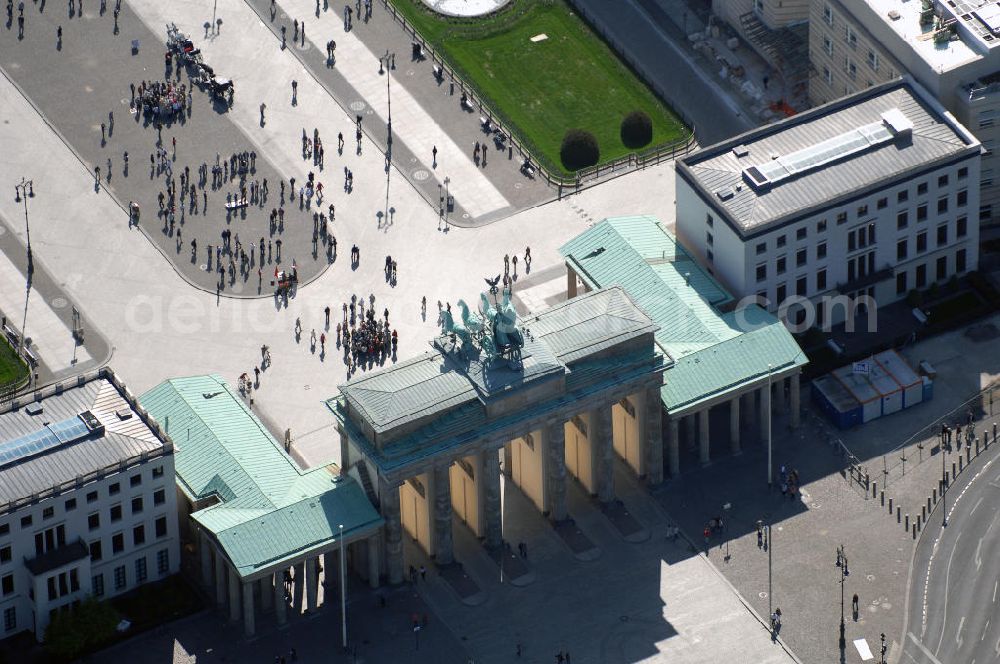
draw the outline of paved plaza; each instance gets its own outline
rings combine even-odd
[[[530,270],[515,271],[514,301],[522,314],[562,301],[567,281],[558,247],[607,216],[653,214],[673,226],[675,173],[670,163],[626,174],[567,197],[518,173],[519,155],[493,152],[486,167],[473,161],[472,144],[482,139],[478,113],[463,112],[448,85],[434,82],[429,61],[411,61],[409,38],[376,1],[373,19],[344,29],[340,5],[276,2],[273,17],[269,0],[218,0],[221,29],[211,35],[212,6],[192,0],[128,2],[116,20],[94,0],[86,0],[82,16],[60,3],[29,3],[23,40],[9,24],[0,34],[0,183],[33,179],[35,196],[28,201],[35,266],[26,329],[41,357],[40,384],[109,362],[137,395],[170,377],[217,372],[231,382],[260,364],[260,347],[267,344],[273,359],[253,393],[252,408],[280,441],[289,430],[292,454],[308,467],[340,459],[335,423],[323,405],[350,376],[332,330],[350,296],[374,297],[377,312],[387,308],[400,345],[385,365],[419,354],[439,331],[437,307],[479,294],[484,279],[503,272],[504,255],[533,255]],[[826,439],[836,436],[882,483],[882,457],[1000,375],[984,347],[956,332],[906,349],[912,363],[927,359],[940,371],[933,401],[844,434],[810,416],[799,433],[775,420],[775,460],[803,473],[801,501],[765,489],[766,449],[749,443],[740,457],[721,456],[699,469],[696,450],[682,450],[682,477],[650,493],[619,465],[615,481],[618,498],[647,536],[627,542],[580,486],[570,482],[566,501],[575,525],[595,546],[594,560],[581,560],[518,488],[504,484],[505,541],[527,545],[526,584],[510,584],[470,531],[455,521],[455,556],[481,592],[467,603],[429,562],[427,580],[372,592],[355,579],[349,599],[349,635],[358,655],[335,648],[341,617],[335,601],[279,630],[265,622],[251,642],[214,609],[152,631],[95,658],[140,662],[268,661],[295,646],[301,661],[510,662],[551,662],[558,651],[570,651],[574,662],[723,662],[862,661],[852,640],[865,639],[874,652],[880,631],[890,636],[892,655],[898,658],[914,540],[877,501],[840,475],[846,461]],[[269,196],[237,215],[223,207],[239,180],[197,188],[197,212],[158,217],[157,195],[166,188],[165,166],[156,157],[158,129],[129,112],[130,83],[163,79],[167,22],[189,35],[218,74],[235,80],[235,104],[225,109],[194,87],[191,112],[162,128],[162,143],[173,177],[243,150],[257,155],[249,180],[268,180]],[[24,205],[8,193],[0,198],[0,309],[14,328],[21,328],[26,270]],[[937,457],[915,437],[907,448],[906,477],[893,461],[887,494],[915,516],[937,480]],[[673,85],[696,91],[684,112],[703,116],[719,109],[719,122],[698,133],[713,140],[744,129],[744,108],[718,98],[703,70],[682,70]],[[244,277],[218,279],[214,252],[225,229],[239,234],[244,247],[264,242]],[[835,548],[845,543],[853,565],[846,596],[859,592],[863,610],[850,622],[844,655],[837,646],[840,611]],[[325,185],[323,203],[285,199],[283,228],[269,228],[281,182],[303,184],[310,171]],[[288,300],[271,297],[273,271],[295,262],[302,284]],[[654,4],[629,0],[615,34],[629,34]],[[768,554],[756,545],[756,520],[773,521],[771,592],[768,596]],[[326,148],[324,168],[302,155],[302,136],[316,129]],[[727,530],[704,543],[700,532],[728,501]],[[665,36],[645,26],[632,51],[645,58]],[[765,622],[773,604],[785,612],[781,639],[773,640]],[[445,222],[439,209],[446,179],[457,206]],[[72,308],[81,312],[85,342],[73,341]],[[428,614],[430,625],[416,638],[409,625],[412,616]],[[128,224],[128,201],[141,204],[139,228]],[[337,215],[321,232],[317,215],[333,204]],[[379,58],[395,52],[396,68],[379,74]],[[392,110],[392,165],[386,167],[390,95]],[[383,273],[387,255],[399,266],[395,283]],[[306,25],[306,40],[292,43],[293,21]],[[325,43],[337,40],[335,63],[325,61]],[[420,561],[419,548],[407,540],[407,560]],[[360,151],[354,139],[358,115],[364,128]],[[327,337],[323,348],[309,342],[312,330]],[[343,187],[345,167],[355,175],[350,193]],[[661,0],[657,14],[680,6]],[[357,265],[349,257],[353,244],[361,251]]]

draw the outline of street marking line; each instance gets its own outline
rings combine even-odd
[[[983,641],[987,632],[989,627],[990,621],[991,620],[987,619],[981,638],[981,641]]]
[[[996,603],[996,599],[997,595],[998,585],[1000,585],[1000,580],[996,581],[995,580],[995,584],[993,596],[993,603]]]
[[[961,632],[963,628],[965,619],[964,615],[961,619],[956,633],[955,640],[959,648],[961,648],[965,640],[961,638]]]
[[[942,664],[914,635],[912,632],[908,632],[908,636],[911,640],[926,657],[934,664]],[[1000,648],[1000,643],[998,643],[998,648]]]
[[[974,561],[976,565],[977,571],[981,568],[982,563],[981,554],[981,550],[982,538],[979,538],[975,555]]]
[[[947,622],[948,590],[950,582],[950,571],[954,554],[957,549],[957,545],[960,539],[962,533],[959,533],[955,540],[955,544],[949,558],[948,564],[946,568],[946,572],[943,607],[944,605],[943,620],[939,641],[935,652],[935,656],[940,650]]]
[[[984,498],[985,497],[981,497],[976,503],[970,512],[970,517],[975,512],[979,505],[983,502]]]

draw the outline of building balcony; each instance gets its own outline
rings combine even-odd
[[[895,274],[895,268],[891,266],[887,266],[879,270],[836,285],[836,290],[842,294],[854,292],[892,278]]]
[[[25,566],[33,576],[38,577],[52,571],[66,566],[83,559],[89,558],[89,550],[81,538],[76,541],[62,546],[30,559],[25,559]]]

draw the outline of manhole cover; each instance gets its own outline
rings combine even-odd
[[[427,170],[423,169],[418,169],[412,173],[413,179],[417,181],[424,181],[429,178],[430,174]]]
[[[367,107],[367,103],[361,100],[357,100],[349,104],[349,108],[356,112],[360,112],[364,111]]]
[[[51,302],[51,306],[57,308],[62,308],[66,307],[68,303],[66,299],[61,297],[55,297]]]

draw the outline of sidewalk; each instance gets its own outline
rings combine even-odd
[[[767,451],[755,433],[744,436],[743,454],[736,458],[722,452],[707,468],[698,469],[693,453],[680,461],[685,473],[658,492],[659,501],[696,543],[702,543],[701,532],[708,520],[723,513],[723,503],[732,505],[726,517],[727,531],[711,538],[708,556],[761,615],[768,611],[768,553],[757,547],[756,520],[773,524],[771,548],[773,605],[781,607],[784,615],[783,637],[804,662],[829,661],[838,655],[840,608],[839,568],[835,566],[837,546],[844,545],[850,562],[845,591],[847,602],[847,662],[861,662],[852,641],[863,637],[874,652],[883,631],[889,639],[891,655],[896,652],[906,610],[907,577],[914,545],[912,534],[887,510],[890,498],[902,521],[916,522],[941,477],[940,457],[933,439],[910,441],[904,477],[899,459],[886,459],[890,472],[888,489],[882,473],[882,456],[931,422],[935,422],[1000,373],[994,354],[957,331],[918,343],[905,352],[912,365],[925,358],[939,371],[933,400],[847,431],[837,431],[808,401],[802,429],[789,433],[785,418],[775,417],[773,451],[775,483],[781,466],[800,471],[802,486],[800,500],[793,501],[766,487]],[[831,447],[826,440],[840,440],[867,471],[880,492],[885,489],[886,503],[840,473],[849,465],[839,445]],[[862,609],[856,622],[850,616],[850,598],[858,592]],[[958,462],[956,452],[946,453],[946,468]],[[975,427],[981,433],[988,419]]]

